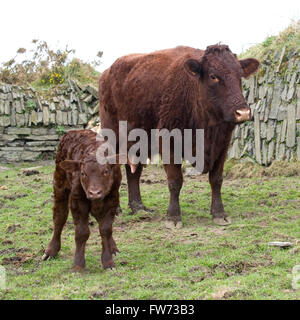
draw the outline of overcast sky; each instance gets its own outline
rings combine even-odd
[[[0,2],[0,30],[1,36],[0,63],[11,58],[19,47],[28,47],[32,39],[46,40],[49,44],[65,47],[66,43],[71,48],[76,49],[76,56],[85,60],[93,60],[98,51],[103,51],[102,64],[99,69],[102,71],[111,65],[118,57],[130,53],[145,52],[182,45],[186,45],[203,49],[207,46],[221,41],[229,46],[233,52],[240,53],[253,44],[261,42],[269,35],[276,34],[289,25],[290,21],[300,19],[300,1],[294,0],[271,1],[257,0],[241,1],[225,0],[178,0],[109,0],[103,1],[83,0],[79,1],[75,0],[28,0],[24,1],[10,0]]]

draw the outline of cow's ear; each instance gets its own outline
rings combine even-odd
[[[72,172],[77,171],[81,170],[80,169],[80,161],[70,160],[65,160],[60,163],[60,166],[63,170]]]
[[[191,59],[187,59],[189,60],[185,61],[184,66],[187,72],[192,75],[194,76],[201,75],[202,71],[202,67],[201,62],[197,61],[199,60]]]
[[[259,61],[255,59],[251,58],[248,59],[240,60],[239,61],[242,68],[243,72],[242,76],[246,78],[247,78],[258,70],[259,65]]]

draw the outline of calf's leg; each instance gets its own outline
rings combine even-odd
[[[181,213],[179,202],[179,197],[180,191],[182,187],[183,181],[182,171],[181,168],[181,164],[168,164],[163,166],[166,172],[168,181],[168,185],[170,194],[170,198],[169,205],[167,212],[167,216],[166,227],[169,228],[182,228]]]
[[[64,226],[67,220],[69,207],[68,206],[69,190],[65,189],[63,185],[65,178],[60,176],[58,180],[58,174],[65,174],[62,172],[55,171],[54,178],[54,198],[53,215],[53,219],[54,227],[52,239],[49,243],[44,255],[42,259],[46,260],[50,257],[55,257],[59,251],[61,247],[61,234]]]
[[[71,202],[71,210],[75,227],[75,239],[76,247],[74,259],[73,270],[78,271],[82,270],[85,266],[85,249],[86,243],[89,237],[90,233],[88,222],[89,214],[89,201],[73,200]]]
[[[131,173],[131,171],[130,167],[127,163],[125,166],[128,185],[128,196],[129,202],[128,204],[133,213],[138,211],[139,210],[145,210],[145,207],[142,202],[139,183],[141,174],[142,174],[143,166],[139,164],[135,172],[136,173]]]
[[[113,238],[112,237],[112,225],[114,218],[114,214],[108,211],[105,215],[97,219],[99,224],[99,229],[102,241],[102,250],[101,261],[104,269],[111,268],[111,269],[115,267],[115,266],[112,255],[119,251],[116,246],[116,244]]]

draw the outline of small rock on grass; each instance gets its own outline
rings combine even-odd
[[[270,246],[273,246],[283,248],[288,248],[293,246],[294,245],[290,242],[272,241],[274,242],[268,242],[269,247]]]

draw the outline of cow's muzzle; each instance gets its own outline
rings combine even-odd
[[[251,110],[248,108],[241,108],[234,111],[234,113],[235,119],[237,123],[241,123],[246,121],[251,120]]]

